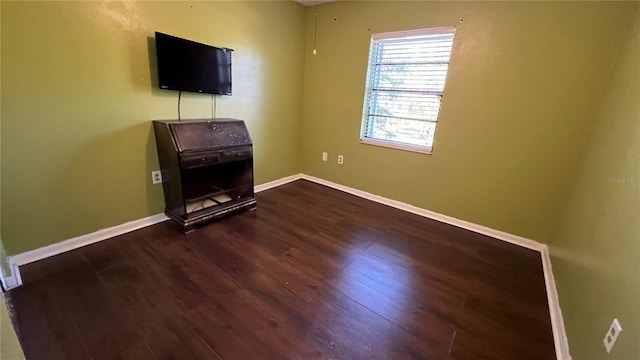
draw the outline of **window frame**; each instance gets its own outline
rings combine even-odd
[[[374,41],[420,36],[451,34],[453,35],[451,50],[447,67],[443,89],[440,95],[440,104],[435,123],[436,130],[440,118],[446,85],[449,74],[449,68],[453,55],[456,27],[451,26],[449,27],[440,27],[410,30],[380,33],[372,34],[370,41],[367,63],[367,71],[361,123],[360,138],[359,142],[363,144],[378,146],[427,154],[432,154],[435,141],[435,128],[434,133],[433,141],[431,146],[412,144],[388,140],[366,137],[368,120],[367,119],[369,108],[370,93],[372,90],[371,77],[372,65],[371,61],[374,48]]]

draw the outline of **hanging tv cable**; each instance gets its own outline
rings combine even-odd
[[[318,0],[316,0],[315,8],[315,12],[314,31],[314,36],[313,55],[317,55],[317,33],[318,13]]]
[[[211,94],[211,118],[212,120],[216,118],[216,114],[215,105],[214,105],[216,100],[216,96],[213,94]]]
[[[181,111],[180,107],[181,103],[181,92],[183,91],[179,91],[178,104],[178,120],[181,121]]]

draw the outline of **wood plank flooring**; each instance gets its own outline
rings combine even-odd
[[[186,236],[168,221],[22,267],[23,286],[7,294],[15,309],[18,334],[28,359],[485,359],[555,359],[553,341],[540,257],[537,252],[401,211],[303,180],[257,194],[258,209],[223,219]]]

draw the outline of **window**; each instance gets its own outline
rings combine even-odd
[[[437,28],[401,32],[374,34],[371,41],[363,114],[361,137],[360,142],[365,143],[427,153],[431,153],[441,104],[454,36],[455,28]]]

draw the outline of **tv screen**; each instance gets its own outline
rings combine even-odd
[[[232,95],[231,59],[232,49],[219,48],[169,35],[155,32],[159,87],[164,89],[227,95]]]

